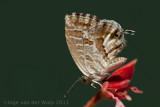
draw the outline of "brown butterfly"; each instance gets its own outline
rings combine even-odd
[[[102,20],[98,19],[95,15],[87,14],[79,13],[81,14],[75,13],[71,13],[73,14],[67,14],[65,18],[65,32],[67,44],[71,54],[76,64],[81,71],[84,75],[81,79],[86,83],[90,82],[93,83],[90,85],[94,86],[93,84],[95,83],[102,85],[97,81],[101,81],[105,78],[109,71],[111,71],[124,64],[127,59],[128,58],[120,57],[116,57],[119,52],[126,46],[126,41],[124,37],[124,34],[132,34],[135,32],[132,30],[123,30],[120,25],[116,22],[112,20],[108,20],[104,19]]]

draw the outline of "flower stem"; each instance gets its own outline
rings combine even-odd
[[[84,107],[93,107],[102,99],[101,94],[100,92],[98,93],[90,99]]]

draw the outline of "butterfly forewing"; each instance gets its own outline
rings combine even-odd
[[[76,64],[82,72],[84,75],[89,76],[90,73],[89,72],[86,68],[85,63],[83,62],[85,62],[84,45],[84,35],[83,31],[87,30],[88,28],[88,26],[90,26],[86,19],[84,19],[85,15],[86,14],[76,14],[72,13],[74,14],[66,15],[65,20],[65,26],[66,36],[67,44],[69,48],[71,54]],[[92,25],[96,23],[97,19],[95,16],[94,19],[91,20],[91,19],[89,16],[90,20],[90,24],[92,24]]]

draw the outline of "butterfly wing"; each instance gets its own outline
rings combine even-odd
[[[81,71],[84,75],[89,76],[90,74],[90,73],[87,69],[84,62],[85,61],[84,48],[84,38],[83,40],[84,33],[83,31],[87,29],[89,25],[84,23],[84,15],[86,14],[79,14],[74,13],[66,15],[65,20],[65,32],[67,44],[71,54],[76,64]],[[98,19],[97,18],[93,16],[94,18],[92,19],[90,24],[94,24]]]
[[[85,31],[84,40],[84,54],[85,58],[84,61],[86,68],[90,73],[91,74],[90,77],[97,81],[101,81],[108,73],[110,71],[122,65],[126,60],[127,59],[123,57],[119,57],[115,58],[118,53],[123,49],[125,45],[125,41],[123,37],[123,35],[119,34],[119,37],[115,38],[114,35],[123,31],[120,30],[122,30],[118,23],[114,22],[116,21],[101,20],[100,21],[96,23],[96,24],[89,27],[87,31]]]
[[[69,49],[72,56],[76,64],[83,74],[97,81],[101,80],[105,77],[108,72],[114,69],[123,64],[126,60],[126,58],[121,57],[115,58],[116,55],[122,50],[125,45],[124,46],[124,40],[123,40],[122,35],[118,38],[114,38],[113,36],[119,31],[117,30],[121,30],[117,23],[115,21],[99,20],[96,16],[88,14],[79,14],[73,13],[69,15],[66,15],[65,20],[65,24],[66,38]],[[120,43],[122,40],[123,42],[121,43]]]

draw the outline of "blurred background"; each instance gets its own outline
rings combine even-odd
[[[142,94],[136,94],[129,91],[133,101],[130,102],[125,100],[122,102],[128,107],[138,107],[142,106],[147,107],[156,107],[159,105],[160,75],[159,67],[160,53],[159,43],[160,37],[160,23],[159,2],[155,1],[137,0],[132,1],[124,0],[75,0],[1,0],[0,3],[0,107],[9,107],[13,106],[18,107],[48,107],[52,106],[61,107],[81,107],[88,102],[90,98],[98,92],[90,86],[90,84],[86,85],[80,82],[76,84],[73,91],[71,91],[67,98],[62,97],[66,91],[67,91],[77,78],[81,76],[82,74],[75,64],[69,52],[66,42],[64,24],[64,18],[67,13],[78,12],[94,14],[101,19],[107,19],[114,20],[121,24],[122,28],[135,30],[136,32],[135,36],[126,36],[127,42],[127,47],[117,56],[124,56],[128,58],[127,62],[128,62],[138,57],[138,62],[136,65],[135,73],[130,85],[136,86],[145,92]],[[96,105],[96,107],[115,107],[115,101],[104,100]],[[38,103],[41,101],[46,101],[46,104]]]

